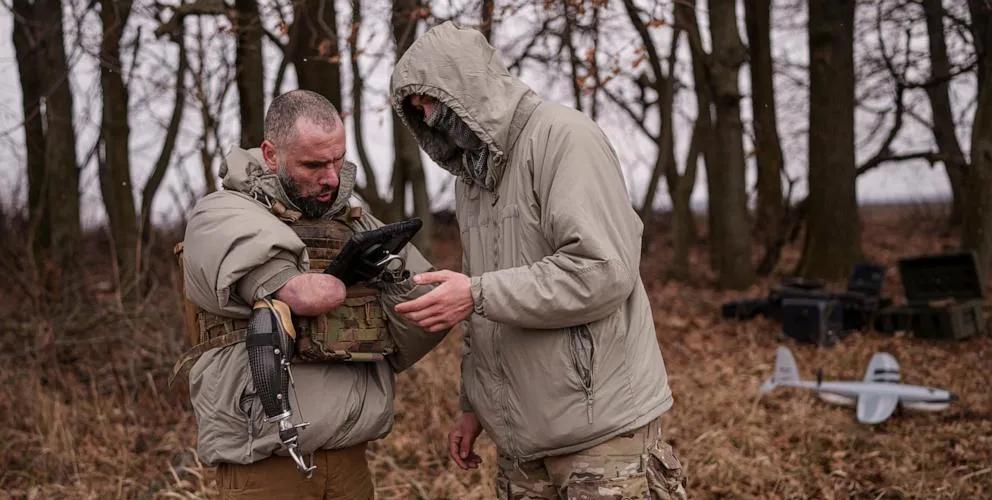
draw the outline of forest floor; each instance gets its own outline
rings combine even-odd
[[[798,242],[786,248],[777,272],[745,292],[715,291],[702,246],[692,254],[692,279],[684,284],[664,278],[671,256],[663,221],[643,260],[641,272],[652,301],[657,331],[676,405],[664,418],[664,431],[687,468],[690,495],[695,498],[978,498],[992,492],[992,336],[958,342],[918,340],[904,334],[855,333],[831,348],[817,348],[782,339],[779,326],[765,319],[732,323],[718,318],[721,302],[762,295],[797,263]],[[213,470],[200,464],[195,453],[195,424],[185,391],[165,388],[169,369],[183,346],[176,274],[170,253],[162,250],[155,291],[132,314],[121,314],[107,279],[107,252],[95,241],[83,256],[87,277],[83,299],[55,308],[30,297],[31,277],[12,264],[2,270],[8,283],[0,294],[0,498],[208,498],[216,491]],[[459,333],[453,333],[417,366],[397,377],[396,422],[391,435],[369,447],[378,498],[492,498],[495,450],[488,438],[481,439],[482,469],[462,472],[447,457],[445,435],[457,412]],[[772,372],[776,346],[783,344],[793,349],[802,377],[811,379],[820,368],[827,378],[860,379],[872,353],[885,350],[901,362],[903,382],[948,388],[961,398],[946,411],[938,413],[898,413],[880,426],[858,425],[853,409],[827,405],[808,392],[781,390],[759,399],[758,387]],[[863,209],[863,247],[868,259],[889,266],[885,292],[894,298],[902,295],[894,265],[903,256],[938,252],[954,246],[958,235],[945,229],[942,209],[928,205]],[[442,226],[433,251],[437,267],[458,268],[460,252],[453,227]],[[0,260],[17,262],[15,253]]]

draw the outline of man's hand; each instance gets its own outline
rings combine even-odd
[[[474,444],[482,429],[478,419],[474,412],[463,412],[458,418],[452,430],[448,435],[449,443],[449,453],[451,457],[462,470],[474,469],[482,462],[481,457],[473,452]]]
[[[468,276],[450,271],[445,270],[420,274],[412,278],[417,285],[440,283],[434,290],[416,299],[395,305],[395,311],[429,332],[439,332],[447,330],[470,316],[474,307],[474,303],[471,292],[471,281]]]

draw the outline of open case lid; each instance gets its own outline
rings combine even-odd
[[[960,252],[903,259],[899,261],[899,270],[907,301],[911,304],[926,303],[931,301],[951,299],[959,301],[981,299],[984,295],[984,288],[980,274],[978,273],[976,256],[971,252]]]

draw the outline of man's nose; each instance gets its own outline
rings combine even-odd
[[[338,187],[339,183],[339,175],[336,169],[333,166],[326,169],[326,171],[318,183],[322,186],[328,187],[333,189]]]

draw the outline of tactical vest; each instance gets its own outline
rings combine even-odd
[[[295,362],[360,362],[379,361],[394,351],[394,346],[388,334],[386,318],[376,289],[359,285],[347,289],[344,304],[325,314],[315,317],[293,317],[297,333]],[[248,319],[224,317],[208,312],[190,301],[184,295],[184,323],[188,344],[194,346],[183,354],[175,365],[169,383],[170,387],[178,375],[187,373],[198,358],[208,350],[243,342],[247,334]],[[340,251],[354,232],[346,223],[336,219],[300,219],[287,222],[304,243],[310,260],[310,273],[320,273]],[[183,275],[182,242],[174,249],[180,265],[180,274]],[[353,220],[361,217],[361,207],[350,209],[347,217]]]

